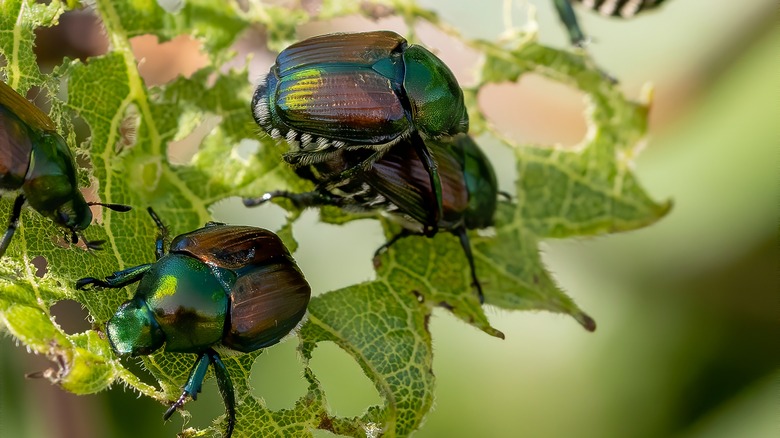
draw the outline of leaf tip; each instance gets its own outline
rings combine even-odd
[[[658,212],[658,219],[662,218],[668,214],[672,209],[674,205],[674,200],[672,199],[668,199],[659,205]]]
[[[584,312],[581,312],[573,316],[588,332],[594,332],[597,327],[595,320]]]

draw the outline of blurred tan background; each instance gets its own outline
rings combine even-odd
[[[588,49],[598,64],[617,78],[628,97],[639,98],[643,83],[655,84],[649,143],[635,165],[640,180],[655,199],[674,199],[672,214],[652,227],[630,233],[590,239],[545,242],[544,259],[562,286],[598,321],[598,331],[589,334],[568,317],[546,313],[513,313],[487,308],[492,324],[506,334],[506,341],[491,338],[438,309],[431,321],[437,389],[436,405],[417,437],[780,437],[780,292],[778,270],[778,155],[779,125],[777,3],[771,0],[668,0],[662,8],[629,21],[602,18],[582,8],[576,8],[582,27],[594,40]],[[179,416],[163,426],[161,405],[120,389],[87,397],[72,396],[42,380],[25,380],[23,374],[47,368],[47,361],[27,354],[6,337],[0,340],[0,437],[171,437],[182,428]],[[487,87],[480,96],[480,105],[497,127],[520,142],[574,145],[584,136],[583,102],[576,90],[530,75],[517,83]],[[383,239],[375,221],[357,221],[341,228],[317,223],[317,213],[309,210],[294,230],[301,247],[295,257],[318,293],[372,278],[371,255]],[[515,2],[508,11],[503,1],[463,2],[424,0],[421,5],[433,8],[467,36],[495,39],[508,22],[522,27],[535,7],[541,43],[566,48],[568,40],[549,0]],[[327,343],[315,350],[312,366],[325,387],[333,410],[340,415],[359,415],[368,404],[381,402],[376,391],[347,354]],[[305,390],[294,339],[264,352],[252,371],[255,390],[274,409],[290,407]],[[154,37],[144,36],[132,41],[147,84],[162,84],[181,74],[189,75],[206,62],[196,43],[184,37],[159,45]],[[67,13],[57,28],[39,32],[37,48],[42,64],[58,64],[64,55],[83,58],[106,50],[105,40],[87,13]],[[474,53],[425,26],[417,29],[422,42],[439,52],[464,85],[473,80]],[[217,220],[276,228],[283,222],[283,212],[274,205],[247,211],[236,198],[220,203],[213,212]],[[405,32],[400,20],[389,18],[375,23],[357,18],[307,24],[300,29],[301,38],[320,33],[385,28]],[[253,53],[249,74],[253,81],[274,62],[258,30],[236,43],[240,54]],[[193,415],[190,425],[204,426],[224,411],[212,380],[196,403],[187,404]],[[487,140],[482,144],[494,161],[503,188],[511,190],[514,174],[510,152]],[[88,329],[79,305],[61,302],[54,311],[67,331]],[[171,151],[173,161],[184,163],[195,151],[181,144]]]

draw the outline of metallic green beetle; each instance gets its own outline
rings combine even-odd
[[[255,120],[272,138],[284,138],[291,148],[285,155],[286,161],[296,167],[304,166],[328,160],[336,150],[370,150],[362,162],[331,176],[333,180],[343,179],[368,168],[395,144],[403,139],[410,139],[434,187],[429,196],[437,214],[441,215],[441,185],[435,164],[423,140],[468,132],[468,117],[464,104],[463,94],[453,74],[442,61],[422,46],[408,44],[403,37],[389,30],[361,33],[340,33],[317,36],[292,45],[280,53],[270,71],[260,82],[253,97],[252,110]],[[426,234],[435,234],[438,221],[434,221]]]
[[[0,190],[21,190],[14,203],[8,227],[0,241],[0,258],[5,253],[17,227],[23,205],[27,202],[34,209],[71,232],[71,241],[75,244],[79,237],[77,233],[89,226],[93,218],[89,205],[100,205],[119,211],[127,211],[131,208],[123,205],[86,202],[78,188],[74,158],[64,139],[57,133],[53,121],[39,109],[5,83],[0,81]],[[97,249],[103,241],[88,241],[81,237],[88,248]]]
[[[79,289],[92,285],[109,288],[119,288],[140,281],[133,298],[122,305],[107,323],[106,331],[112,348],[120,355],[147,355],[161,348],[169,352],[194,353],[198,355],[180,397],[164,414],[166,421],[189,397],[196,399],[209,366],[213,365],[218,386],[227,411],[226,437],[230,437],[235,425],[235,401],[233,385],[226,367],[213,347],[220,346],[240,352],[247,353],[276,344],[299,324],[305,314],[311,293],[308,283],[280,239],[274,233],[261,228],[210,223],[203,228],[178,236],[171,242],[168,254],[164,254],[165,226],[150,208],[150,214],[160,229],[160,234],[156,242],[157,261],[116,272],[104,280],[89,277],[80,279],[76,285]]]
[[[593,10],[604,16],[612,16],[624,18],[630,18],[640,12],[657,7],[666,0],[553,0],[560,19],[566,27],[572,44],[581,47],[587,44],[587,39],[581,30],[571,5],[572,2],[577,2],[588,8]]]
[[[262,204],[274,198],[287,198],[300,207],[334,205],[355,212],[385,211],[401,219],[404,230],[378,249],[377,253],[387,249],[399,239],[410,235],[423,234],[426,225],[430,226],[432,220],[438,220],[438,227],[458,236],[471,270],[472,280],[481,302],[484,301],[481,285],[477,277],[467,231],[492,226],[497,205],[498,187],[494,170],[489,160],[470,136],[463,134],[445,140],[428,140],[427,145],[437,162],[442,185],[442,216],[436,219],[432,213],[434,207],[430,202],[431,185],[425,169],[416,155],[414,147],[409,140],[400,141],[369,168],[349,179],[333,181],[331,177],[365,159],[358,151],[345,151],[331,155],[328,160],[295,169],[299,175],[317,184],[317,188],[312,192],[294,193],[283,191],[270,192],[258,198],[244,198],[244,205],[251,206]]]

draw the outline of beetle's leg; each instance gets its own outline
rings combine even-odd
[[[154,210],[150,207],[148,207],[147,210],[150,215],[157,226],[159,231],[155,244],[155,249],[156,259],[160,259],[165,253],[164,247],[166,239],[168,235],[168,230]]]
[[[402,229],[399,233],[394,236],[388,241],[377,249],[374,254],[374,259],[380,255],[384,252],[388,250],[391,246],[401,239],[409,236],[416,235],[423,235],[420,233],[416,233],[407,229]]]
[[[498,195],[504,198],[504,200],[508,201],[512,201],[512,199],[513,199],[511,194],[505,191],[500,191],[499,190]]]
[[[188,378],[181,395],[176,402],[173,403],[165,413],[163,417],[164,420],[168,420],[175,411],[184,405],[188,396],[195,400],[197,399],[197,394],[201,391],[203,382],[211,360],[210,356],[209,356],[206,351],[200,353],[196,361],[191,370]]]
[[[468,236],[465,227],[460,227],[451,232],[459,237],[461,245],[468,261],[470,267],[472,279],[472,285],[476,288],[480,304],[484,304],[484,296],[480,282],[476,274],[475,264]]]
[[[21,210],[26,200],[25,195],[21,194],[15,199],[8,226],[0,242],[0,257],[2,257],[8,247],[17,227],[21,212]]]
[[[233,386],[227,370],[218,353],[210,348],[199,354],[198,358],[190,373],[181,395],[174,404],[170,406],[163,416],[164,420],[168,420],[177,409],[183,406],[186,401],[188,396],[195,400],[197,399],[197,394],[201,392],[203,383],[209,364],[213,364],[218,386],[226,408],[227,414],[227,425],[225,438],[230,438],[232,434],[235,424],[235,399]]]
[[[414,131],[411,136],[417,154],[423,165],[430,177],[430,181],[432,189],[431,194],[432,199],[430,199],[433,208],[431,222],[428,224],[423,224],[424,228],[424,234],[430,238],[438,232],[438,225],[439,221],[443,215],[442,208],[442,192],[441,183],[436,162],[422,139],[417,131]]]
[[[79,279],[76,283],[76,289],[83,289],[88,285],[94,285],[105,288],[120,288],[133,283],[139,281],[145,272],[149,270],[154,264],[145,264],[126,269],[126,270],[116,272],[105,278],[105,280],[89,277]]]
[[[387,152],[388,148],[375,151],[366,157],[360,159],[357,163],[338,173],[328,176],[327,179],[318,184],[319,187],[327,187],[335,185],[340,182],[350,180],[362,173],[370,169],[374,164],[378,160]]]
[[[566,27],[572,44],[579,47],[584,47],[587,43],[587,39],[584,35],[579,25],[575,14],[571,4],[570,5],[570,0],[553,0],[559,17],[561,21]]]
[[[261,205],[275,198],[284,198],[288,199],[297,207],[302,208],[328,205],[341,206],[340,198],[334,197],[326,193],[315,190],[310,192],[298,193],[293,193],[288,191],[279,190],[270,192],[256,198],[244,198],[243,202],[245,206],[250,207]]]
[[[210,358],[213,365],[218,387],[226,409],[227,422],[225,438],[229,438],[232,434],[236,421],[235,416],[235,396],[232,381],[224,364],[218,354],[213,349],[209,349],[206,353]]]

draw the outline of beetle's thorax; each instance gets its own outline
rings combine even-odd
[[[136,299],[143,300],[148,307],[165,338],[165,350],[175,352],[198,352],[221,341],[228,310],[228,290],[224,282],[235,282],[235,275],[226,270],[215,267],[187,255],[173,253],[162,257],[149,270],[140,281],[136,294]],[[218,271],[219,276],[214,274]]]

